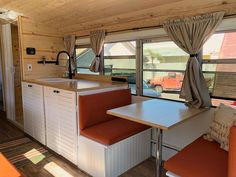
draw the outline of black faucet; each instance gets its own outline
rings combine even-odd
[[[71,64],[71,59],[70,54],[66,51],[60,51],[57,55],[57,59],[56,64],[59,65],[59,58],[60,54],[65,53],[68,55],[69,59],[69,69],[68,67],[69,73],[69,79],[72,79],[72,75]]]

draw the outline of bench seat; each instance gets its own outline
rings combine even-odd
[[[114,144],[131,136],[150,128],[150,127],[130,121],[122,119],[117,118],[112,120],[101,123],[85,129],[80,132],[81,135],[100,143],[106,145],[110,145]]]
[[[130,89],[118,89],[120,90],[115,90],[90,94],[79,95],[79,120],[80,134],[78,138],[78,167],[92,176],[97,177],[116,177],[145,160],[151,156],[151,131],[150,127],[137,123],[106,114],[107,110],[131,104],[131,93]]]
[[[186,147],[173,157],[166,161],[164,165],[165,169],[172,172],[177,175],[183,177],[227,177],[228,165],[228,154],[225,150],[221,149],[219,144],[215,142],[210,142],[206,140],[204,140],[202,136]]]

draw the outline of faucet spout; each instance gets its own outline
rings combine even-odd
[[[70,58],[68,59],[69,61],[69,68],[68,66],[69,74],[69,79],[72,79],[72,74],[71,63],[71,59],[70,54],[66,51],[60,51],[57,55],[57,57],[56,64],[59,65],[59,56],[63,53],[68,54],[66,55]]]

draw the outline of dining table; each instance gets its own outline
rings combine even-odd
[[[162,169],[162,158],[163,136],[163,131],[167,131],[173,128],[198,115],[207,110],[207,109],[203,108],[199,109],[191,107],[188,107],[185,103],[181,102],[165,100],[161,99],[150,99],[152,100],[145,101],[124,106],[112,109],[107,111],[107,114],[115,116],[120,118],[125,119],[152,127],[155,130],[157,139],[155,140],[156,148],[156,166],[155,177],[161,177]]]

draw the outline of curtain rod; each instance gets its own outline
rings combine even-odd
[[[120,30],[113,30],[115,31],[106,32],[106,34],[111,34],[125,32],[137,31],[142,30],[149,29],[158,28],[162,28],[163,25],[152,25],[154,26],[149,26],[145,27],[135,28]],[[228,14],[230,15],[225,15],[223,19],[227,19],[236,17],[236,14]],[[83,36],[76,36],[76,39],[80,38],[84,38],[89,37],[89,35],[85,35]]]

